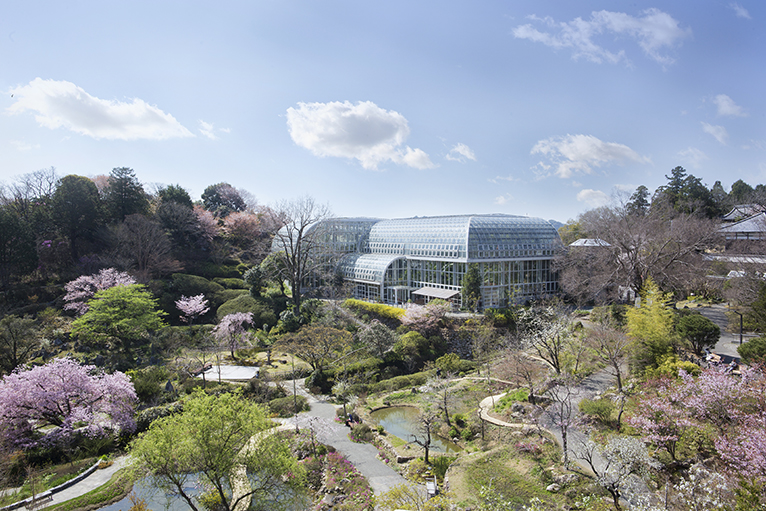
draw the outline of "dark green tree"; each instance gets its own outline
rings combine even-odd
[[[668,184],[662,188],[667,197],[669,204],[674,207],[681,195],[685,180],[687,175],[685,168],[678,166],[671,170],[671,176],[665,175],[666,179],[668,179]]]
[[[711,189],[711,194],[714,202],[718,210],[724,213],[728,212],[730,208],[729,199],[728,194],[723,187],[720,180],[717,180]]]
[[[37,255],[34,234],[32,230],[17,214],[5,207],[0,207],[0,285],[7,287],[13,277],[22,275],[34,270],[37,264]]]
[[[71,253],[73,260],[77,260],[79,256],[79,241],[91,239],[96,229],[102,222],[102,203],[96,185],[86,177],[74,175],[68,175],[61,179],[52,198],[52,206],[53,220],[64,236],[68,238],[70,242]]]
[[[189,194],[184,188],[179,185],[169,185],[169,186],[162,188],[157,192],[162,204],[171,203],[175,203],[192,209],[193,203]]]
[[[754,191],[752,187],[741,179],[740,179],[733,183],[729,195],[730,199],[733,201],[733,205],[745,204],[751,201]]]
[[[462,292],[463,303],[465,307],[471,310],[477,310],[481,297],[481,277],[478,263],[469,263],[467,269],[466,273],[463,279]]]
[[[650,205],[649,199],[650,195],[647,187],[643,185],[640,185],[633,194],[626,205],[627,210],[629,214],[644,216],[648,212]]]
[[[246,209],[246,203],[237,189],[227,183],[223,182],[217,184],[208,186],[202,194],[202,198],[205,209],[213,213],[222,218],[235,211],[240,212]]]
[[[148,198],[141,184],[136,177],[132,169],[125,167],[119,167],[112,170],[109,177],[107,187],[105,191],[105,201],[111,220],[118,222],[124,220],[126,216],[133,214],[147,214],[149,207],[149,203]]]
[[[27,362],[32,354],[40,345],[40,341],[35,321],[30,318],[23,318],[13,315],[9,315],[0,320],[0,373],[9,374],[18,366]]]
[[[263,273],[260,266],[256,266],[246,271],[243,275],[244,282],[250,286],[250,295],[254,298],[260,297],[263,278]]]
[[[714,347],[720,338],[720,327],[709,319],[699,314],[689,314],[680,318],[677,325],[676,330],[680,337],[690,343],[696,354],[701,355],[704,349]]]

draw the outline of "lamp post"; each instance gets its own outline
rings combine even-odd
[[[739,344],[742,345],[743,339],[743,314],[735,310],[734,312],[740,316],[740,320],[739,339]]]

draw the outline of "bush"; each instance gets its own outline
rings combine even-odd
[[[602,398],[597,400],[592,400],[585,398],[579,404],[579,409],[581,413],[597,418],[602,424],[608,424],[611,420],[615,407],[611,400]]]
[[[276,315],[272,309],[262,301],[253,299],[247,291],[238,291],[239,296],[229,300],[218,308],[217,312],[217,316],[219,320],[229,314],[240,312],[249,312],[253,314],[253,324],[255,328],[261,328],[265,323],[270,328],[276,325],[277,321]]]
[[[218,277],[213,279],[214,282],[219,284],[227,289],[242,289],[249,290],[249,286],[243,279],[239,278],[224,278]]]
[[[371,313],[386,319],[400,321],[405,314],[405,310],[400,308],[377,303],[370,303],[355,299],[348,299],[344,301],[343,306],[353,310]]]
[[[410,388],[424,385],[428,379],[433,373],[430,371],[407,375],[399,376],[373,384],[368,386],[368,392],[372,393],[385,392],[390,392],[405,388]]]
[[[269,409],[272,414],[278,417],[290,417],[295,413],[297,413],[310,410],[310,406],[307,400],[304,396],[286,396],[287,397],[278,398],[269,402]],[[295,410],[295,398],[297,397],[297,401],[298,411]]]
[[[172,287],[178,295],[193,296],[203,294],[207,297],[212,297],[216,294],[224,290],[223,286],[200,276],[187,274],[176,273],[172,275]]]
[[[142,403],[149,403],[157,401],[163,393],[166,383],[170,376],[170,374],[166,368],[161,366],[151,366],[144,369],[129,370],[127,374],[130,378],[135,390],[137,396]]]
[[[445,475],[450,465],[454,461],[455,457],[447,456],[437,456],[433,461],[432,465],[434,474],[439,481],[443,481]]]
[[[685,361],[680,361],[676,355],[666,355],[656,369],[646,368],[645,373],[647,378],[667,377],[674,378],[680,378],[679,370],[683,370],[690,375],[697,376],[701,373],[701,368],[697,365],[691,362]]]
[[[349,435],[352,441],[359,443],[371,443],[374,438],[374,434],[372,429],[366,424],[354,424],[351,428]]]
[[[232,300],[240,296],[248,294],[248,290],[234,289],[225,289],[217,293],[213,297],[213,302],[215,303],[224,304],[228,301]]]
[[[748,341],[738,347],[737,350],[744,364],[751,365],[762,364],[766,362],[766,337],[760,337]]]

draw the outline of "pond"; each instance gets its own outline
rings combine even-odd
[[[405,406],[396,406],[379,409],[370,413],[371,417],[377,424],[382,426],[388,433],[408,442],[412,440],[412,435],[416,434],[420,437],[422,437],[418,429],[420,412],[417,408]],[[432,433],[432,441],[431,450],[440,453],[454,453],[462,450],[458,445],[447,439],[437,436]]]
[[[133,494],[140,499],[145,501],[149,510],[154,511],[188,511],[189,507],[185,500],[178,496],[167,494],[163,491],[156,488],[147,479],[143,479],[136,482],[133,487]],[[113,504],[101,508],[97,511],[127,511],[131,508],[133,504],[127,496],[125,498]],[[198,492],[196,486],[196,477],[192,477],[187,483],[185,490],[197,496]]]
[[[144,500],[149,511],[187,511],[191,508],[182,497],[166,493],[152,485],[149,479],[143,479],[136,482],[133,487],[133,494],[140,499]],[[262,503],[260,507],[254,504],[251,508],[268,509],[291,509],[296,511],[306,509],[308,500],[289,490],[289,495],[284,493],[282,497],[289,497],[294,504],[290,506],[284,498],[280,499],[281,505],[275,503]],[[133,505],[129,498],[125,498],[113,504],[101,508],[96,511],[129,511]],[[200,495],[196,475],[188,478],[184,488],[188,493],[195,496]],[[204,509],[201,505],[197,507]]]

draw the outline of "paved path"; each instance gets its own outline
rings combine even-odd
[[[116,459],[112,465],[104,469],[98,469],[81,481],[57,493],[53,494],[53,500],[45,505],[46,507],[64,502],[80,496],[93,490],[107,483],[116,472],[127,465],[127,455]]]
[[[299,426],[303,428],[312,428],[321,442],[332,446],[346,457],[368,481],[376,494],[381,494],[400,484],[410,484],[400,474],[377,458],[378,452],[377,448],[370,444],[352,442],[348,437],[349,429],[342,424],[335,422],[336,406],[319,397],[318,398],[306,392],[300,380],[297,386],[298,393],[306,397],[311,405],[311,411],[299,414],[297,418]],[[292,389],[293,381],[284,381],[285,388]],[[287,424],[295,424],[294,418],[282,420]]]
[[[726,330],[728,326],[728,319],[725,312],[730,309],[724,304],[715,304],[709,307],[699,307],[695,309],[719,326],[721,330],[721,336],[713,351],[716,353],[736,357],[740,357],[736,349],[740,344],[740,338],[738,328],[736,333],[729,332]],[[745,342],[757,336],[751,333],[743,333],[743,341]]]

